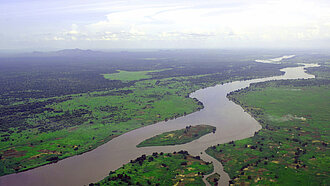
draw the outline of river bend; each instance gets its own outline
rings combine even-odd
[[[261,129],[260,124],[240,107],[226,98],[227,93],[246,87],[251,83],[261,82],[270,80],[291,79],[314,78],[314,75],[306,74],[304,68],[318,66],[315,64],[304,64],[304,66],[281,69],[286,74],[279,76],[242,81],[237,81],[199,90],[191,94],[190,97],[196,98],[204,104],[205,108],[189,115],[165,122],[161,122],[131,131],[119,136],[89,152],[62,160],[54,164],[47,165],[23,172],[0,177],[0,185],[8,185],[12,186],[19,185],[25,186],[34,185],[45,185],[49,186],[58,185],[88,185],[89,183],[99,181],[108,175],[109,171],[117,169],[131,160],[135,159],[143,154],[152,154],[152,152],[170,152],[184,150],[188,151],[192,155],[199,155],[203,160],[214,163],[215,171],[221,175],[220,181],[220,185],[228,185],[229,177],[223,170],[222,164],[209,156],[204,151],[209,147],[218,144],[220,144],[253,136],[254,132]],[[197,125],[204,124],[215,126],[217,129],[215,133],[206,135],[196,140],[186,144],[173,146],[136,148],[136,145],[146,139],[161,133],[184,128],[186,125]]]

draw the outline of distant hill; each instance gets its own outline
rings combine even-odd
[[[38,57],[44,57],[61,56],[69,57],[72,56],[91,56],[102,55],[106,54],[105,52],[89,50],[84,50],[76,48],[77,49],[66,49],[57,51],[49,52],[40,52],[36,51],[29,54],[29,56]]]

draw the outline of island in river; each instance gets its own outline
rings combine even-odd
[[[208,125],[199,125],[193,126],[189,125],[191,126],[186,126],[186,128],[178,130],[167,132],[155,136],[145,140],[139,144],[138,143],[137,147],[158,146],[164,146],[173,145],[184,144],[190,142],[199,138],[205,135],[216,131],[216,127],[215,127]]]
[[[123,165],[123,167],[109,173],[109,176],[99,182],[89,185],[162,185],[166,186],[171,185],[176,185],[180,186],[187,185],[205,185],[202,179],[203,175],[213,172],[213,165],[210,163],[202,161],[199,156],[194,157],[194,156],[189,155],[187,151],[178,151],[180,152],[166,153],[158,153],[156,152],[149,156],[143,155],[134,160],[131,160],[130,163]]]

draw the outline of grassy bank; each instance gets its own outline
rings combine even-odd
[[[199,138],[209,133],[214,132],[215,132],[216,128],[216,127],[211,126],[207,125],[198,125],[196,126],[188,126],[184,129],[177,130],[163,133],[159,135],[157,135],[144,141],[137,145],[137,147],[158,146],[176,145],[180,144],[184,144],[190,142]]]
[[[255,84],[248,88],[232,93],[228,95],[229,99],[240,105],[256,119],[261,123],[262,129],[250,138],[211,147],[207,149],[207,153],[219,160],[224,166],[225,170],[230,176],[232,180],[231,183],[239,184],[264,185],[278,184],[281,185],[327,185],[330,180],[329,174],[330,158],[330,152],[328,146],[330,138],[329,134],[330,110],[330,91],[329,80],[304,80],[274,81]]]
[[[153,153],[153,155],[147,156],[143,155],[135,160],[131,160],[131,162],[116,170],[110,172],[108,177],[99,182],[93,185],[162,185],[166,186],[171,185],[205,185],[202,179],[202,175],[210,173],[213,171],[213,165],[209,163],[202,161],[199,157],[195,157],[191,156],[185,151],[181,151],[176,153],[168,153],[164,154]]]

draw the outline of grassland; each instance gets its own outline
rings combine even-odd
[[[330,161],[330,152],[328,147],[329,141],[330,106],[329,102],[330,98],[330,90],[329,81],[311,80],[293,80],[289,81],[277,81],[255,84],[250,87],[228,95],[228,98],[240,105],[255,118],[260,122],[263,128],[250,138],[211,147],[207,149],[207,153],[219,160],[224,166],[225,170],[231,177],[231,183],[238,184],[261,185],[327,185],[330,181],[329,173]]]
[[[49,124],[41,130],[37,128],[21,131],[14,128],[9,140],[2,141],[0,153],[1,154],[0,171],[1,175],[12,173],[16,171],[22,171],[45,164],[55,162],[62,159],[91,150],[117,136],[134,129],[161,121],[173,119],[193,112],[203,108],[203,106],[198,100],[186,97],[187,94],[198,87],[189,87],[183,82],[179,82],[168,79],[163,80],[150,80],[138,82],[132,87],[120,90],[121,92],[112,91],[94,92],[83,94],[71,95],[69,100],[59,103],[47,105],[48,110],[40,114],[36,114],[31,118],[26,121],[31,125],[37,126],[41,124]],[[58,130],[54,127],[56,123],[60,128],[64,125],[72,124],[72,127],[65,128]],[[84,114],[80,117],[74,118],[81,112]]]
[[[94,185],[162,185],[166,186],[171,185],[205,185],[201,178],[205,174],[211,173],[213,170],[213,164],[202,161],[199,157],[195,157],[191,156],[185,151],[181,151],[176,153],[168,153],[164,154],[153,153],[153,155],[147,156],[143,155],[135,160],[131,160],[131,162],[116,170],[109,173],[109,176]]]
[[[211,175],[206,178],[207,181],[213,186],[217,186],[218,184],[219,179],[220,181],[220,175],[217,173],[215,173]]]
[[[214,132],[215,132],[216,128],[216,127],[211,126],[207,125],[197,125],[195,126],[188,126],[184,129],[177,130],[163,133],[161,134],[145,140],[139,144],[138,143],[137,147],[158,146],[164,146],[173,145],[184,144],[190,142],[199,138],[209,133]]]

